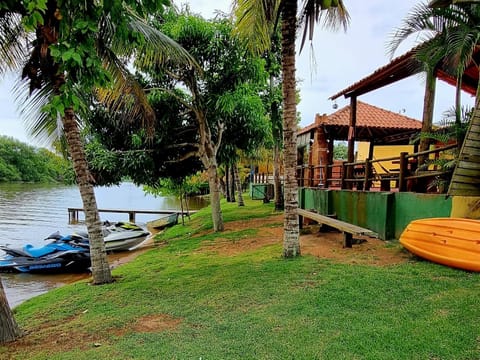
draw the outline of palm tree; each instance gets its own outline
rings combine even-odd
[[[394,34],[390,43],[390,48],[393,53],[403,41],[412,35],[421,33],[427,41],[418,47],[417,53],[422,61],[428,61],[429,54],[441,54],[441,57],[433,56],[434,61],[433,66],[437,66],[440,60],[454,72],[458,80],[459,87],[461,87],[461,78],[467,67],[474,61],[473,56],[478,48],[480,40],[480,30],[477,26],[480,22],[480,4],[472,2],[459,2],[455,5],[447,5],[448,1],[434,1],[432,6],[421,4],[413,8],[401,26]],[[459,100],[455,100],[460,112]],[[480,86],[477,90],[477,104]]]
[[[457,78],[457,91],[455,100],[457,111],[456,122],[460,126],[461,118],[461,109],[460,96],[462,81],[462,76],[467,66],[472,62],[474,53],[478,45],[480,33],[478,26],[480,19],[480,5],[472,2],[458,2],[458,5],[449,5],[447,1],[433,1],[430,5],[420,4],[413,8],[401,26],[393,35],[390,45],[390,51],[393,53],[403,41],[412,35],[421,33],[427,41],[418,46],[416,52],[417,58],[426,65],[429,73],[433,73],[440,63],[448,68]]]
[[[390,44],[393,52],[408,36],[421,33],[427,41],[417,47],[417,57],[433,69],[442,61],[442,66],[447,66],[457,79],[457,89],[455,102],[456,112],[456,127],[461,128],[461,113],[460,92],[462,84],[462,77],[467,67],[474,63],[477,67],[477,71],[480,71],[480,65],[474,56],[478,51],[480,39],[480,29],[478,25],[480,21],[480,4],[470,1],[441,1],[432,1],[429,5],[421,4],[416,6],[403,22],[403,25],[395,33]],[[477,126],[480,119],[480,81],[477,85],[475,108],[472,114],[472,120],[469,126]],[[459,158],[463,158],[462,154],[465,143],[459,133],[457,137],[458,146],[461,148]],[[449,193],[458,192],[455,188],[457,168],[454,171]],[[469,194],[469,190],[462,190],[462,193]],[[458,182],[463,183],[460,174]],[[465,138],[469,138],[469,129]]]
[[[3,344],[7,342],[13,341],[18,338],[22,334],[16,322],[12,312],[10,308],[5,294],[2,282],[0,280],[0,344]]]
[[[92,179],[89,173],[82,140],[80,134],[78,113],[88,107],[82,94],[95,93],[96,89],[108,87],[112,90],[102,94],[123,94],[117,102],[118,96],[103,96],[110,106],[117,107],[128,101],[130,105],[129,117],[152,119],[153,114],[140,87],[133,83],[126,66],[135,56],[135,61],[157,63],[167,62],[189,63],[193,69],[196,65],[187,52],[167,37],[147,25],[141,18],[142,12],[157,11],[163,6],[161,1],[148,3],[151,9],[138,7],[137,1],[112,2],[107,4],[77,0],[63,1],[49,0],[45,4],[37,3],[38,8],[25,8],[21,2],[10,1],[0,7],[0,50],[2,57],[0,64],[0,75],[9,70],[22,70],[22,78],[28,85],[31,94],[23,110],[36,118],[32,128],[37,135],[43,133],[51,135],[59,119],[67,141],[84,207],[86,224],[89,234],[93,284],[111,283],[112,278],[105,250]]]
[[[298,216],[297,214],[298,202],[296,171],[297,152],[296,143],[296,129],[297,125],[295,63],[295,40],[297,28],[297,0],[235,0],[233,5],[237,20],[237,31],[248,41],[250,49],[261,52],[269,49],[272,43],[272,38],[280,18],[281,22],[281,54],[283,110],[284,171],[284,200],[285,206],[283,251],[283,256],[288,258],[300,255]],[[304,27],[304,33],[302,41],[302,48],[307,38],[312,40],[315,23],[323,19],[324,25],[331,28],[336,28],[340,25],[347,26],[349,17],[342,0],[329,1],[321,0],[304,0],[299,21]]]

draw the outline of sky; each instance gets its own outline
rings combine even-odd
[[[379,68],[389,63],[391,59],[387,52],[388,42],[393,31],[400,26],[402,21],[420,0],[387,1],[383,0],[343,0],[350,14],[351,22],[346,32],[342,30],[334,32],[317,27],[311,49],[307,45],[300,54],[297,46],[297,76],[301,99],[298,108],[301,118],[300,127],[306,126],[314,122],[315,114],[330,114],[334,112],[333,103],[328,98],[367,76]],[[420,120],[422,116],[425,80],[422,75],[415,75],[408,78],[361,96],[358,100]],[[25,126],[18,113],[18,100],[14,98],[12,90],[15,79],[12,75],[0,80],[0,135],[7,135],[35,145],[42,145],[27,136]],[[200,14],[206,18],[213,18],[217,11],[230,12],[231,0],[174,0],[175,5],[189,4],[191,11]],[[454,105],[455,88],[437,79],[437,90],[434,109],[434,122],[440,121],[444,112]],[[419,42],[418,38],[412,37],[399,47],[394,57],[401,55]],[[473,106],[474,98],[468,95],[463,95],[463,104]],[[349,100],[342,97],[336,100],[339,109],[349,104]]]

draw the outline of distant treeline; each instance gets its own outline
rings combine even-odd
[[[70,184],[74,183],[75,179],[73,169],[70,162],[43,148],[37,148],[21,142],[13,138],[5,136],[0,136],[0,182],[42,182],[46,183],[57,182]]]

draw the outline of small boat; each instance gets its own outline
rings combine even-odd
[[[106,225],[103,229],[105,246],[107,251],[122,251],[129,250],[136,247],[146,240],[150,233],[134,223],[128,222],[118,222],[112,225]]]
[[[120,222],[112,223],[105,221],[102,228],[104,238],[105,246],[107,252],[114,251],[123,251],[130,250],[138,246],[147,239],[150,234],[151,233],[134,223],[128,222]],[[88,245],[88,233],[83,231],[79,231],[71,235],[77,238],[77,241]]]
[[[171,214],[170,214],[161,218],[148,222],[148,225],[155,229],[160,230],[164,229],[164,228],[172,226],[178,223],[178,218],[179,214],[176,212]]]
[[[414,254],[433,262],[452,267],[476,272],[480,271],[480,221],[476,220],[461,218],[427,218],[412,221],[405,229],[400,237],[400,243],[407,249]]]

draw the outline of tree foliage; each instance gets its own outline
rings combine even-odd
[[[117,118],[118,114],[110,113],[104,108],[98,106],[88,128],[90,141],[86,148],[95,177],[102,183],[119,182],[122,176],[128,176],[138,183],[155,186],[160,178],[171,178],[177,182],[203,168],[199,153],[200,141],[198,115],[202,114],[210,130],[210,141],[215,143],[221,138],[218,151],[218,161],[227,163],[236,158],[237,148],[249,153],[270,140],[270,125],[267,120],[260,93],[265,89],[266,79],[263,59],[245,54],[241,45],[231,34],[231,24],[225,19],[210,22],[187,13],[178,14],[170,13],[156,23],[160,30],[179,42],[195,59],[203,71],[199,73],[186,68],[179,71],[173,67],[167,71],[154,66],[146,67],[138,75],[149,93],[149,104],[154,110],[156,117],[154,135],[150,138],[136,123],[122,124]],[[137,166],[141,166],[142,171],[138,171]]]
[[[0,182],[10,182],[14,181],[33,182],[56,182],[71,183],[75,180],[71,163],[43,148],[39,149],[21,142],[12,138],[4,136],[0,136]]]

